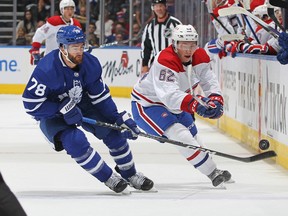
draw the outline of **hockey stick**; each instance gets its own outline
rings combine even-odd
[[[88,47],[88,48],[87,52],[91,53],[93,49],[99,49],[107,47],[114,46],[119,44],[123,44],[128,43],[128,42],[137,40],[141,37],[142,33],[142,31],[138,31],[140,32],[134,37],[133,38],[120,41],[116,41],[109,43],[103,44],[99,46],[92,46]]]
[[[220,25],[228,34],[232,34],[231,33],[223,24],[217,17],[213,12],[212,6],[212,2],[211,1],[207,1],[206,5],[208,12]]]
[[[219,37],[222,41],[228,41],[239,40],[243,40],[245,36],[241,34],[225,34],[227,35],[223,35]]]
[[[247,163],[253,162],[277,156],[275,152],[273,151],[269,151],[257,154],[253,156],[247,157],[240,157],[220,152],[206,148],[196,146],[188,144],[158,136],[153,135],[146,133],[141,132],[137,135],[144,137],[156,140],[162,142],[170,143],[171,144],[182,147],[201,151],[205,152],[222,157]],[[83,122],[93,125],[109,128],[115,130],[121,131],[123,130],[127,130],[127,128],[121,127],[114,124],[111,124],[94,120],[94,119],[83,117]]]
[[[268,1],[267,6],[268,6],[267,11],[269,16],[280,29],[285,32],[285,30],[283,26],[282,26],[278,20],[275,15],[274,7],[270,5]]]
[[[190,92],[193,97],[193,99],[195,99],[200,105],[204,106],[207,110],[212,108],[211,106],[202,100],[198,97],[197,96],[195,93],[195,92],[192,87],[191,80],[192,68],[192,64],[189,64],[187,67],[187,73],[188,79],[190,90]]]
[[[281,0],[269,0],[269,3],[274,6],[283,8],[288,9],[288,2]]]
[[[245,9],[241,7],[228,7],[230,8],[225,8],[221,9],[218,11],[220,16],[228,16],[234,14],[243,14],[248,16],[258,23],[260,25],[269,33],[273,36],[273,37],[278,38],[280,33],[275,29],[270,26],[259,18]]]
[[[260,41],[251,25],[249,20],[248,20],[247,16],[242,14],[241,16],[243,20],[244,17],[243,23],[245,19],[245,22],[248,26],[250,30],[258,44],[261,44]],[[235,3],[237,3],[237,5],[241,7],[242,5],[249,13],[250,11],[250,0],[249,3],[245,0],[240,3],[238,0],[235,0]],[[250,44],[252,43],[248,40],[245,41]]]

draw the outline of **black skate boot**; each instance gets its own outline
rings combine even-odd
[[[117,193],[121,193],[122,192],[127,188],[128,184],[123,178],[119,176],[115,173],[112,173],[111,177],[105,182],[105,185],[115,192]]]
[[[148,191],[152,189],[154,185],[153,181],[146,177],[141,173],[137,173],[132,176],[128,178],[128,183],[129,181],[130,186],[132,186],[136,189],[146,191]]]
[[[225,170],[220,170],[216,168],[213,172],[209,175],[208,176],[212,182],[213,186],[216,187],[225,182],[229,181],[231,179],[231,175],[230,172],[229,172]]]

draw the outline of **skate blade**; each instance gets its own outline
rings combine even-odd
[[[133,188],[136,189],[130,192],[134,193],[156,193],[159,191],[154,187],[152,188],[151,189],[146,191],[142,190],[140,190]]]
[[[126,188],[121,192],[120,193],[120,194],[125,195],[130,195],[131,193],[131,191],[127,188]]]
[[[224,182],[227,184],[231,184],[235,183],[235,180],[233,179],[229,179],[231,180]]]
[[[225,190],[227,189],[225,185],[225,182],[223,182],[214,188],[218,189]]]
[[[230,180],[225,182],[226,183],[230,184],[235,183],[235,180],[231,179]]]

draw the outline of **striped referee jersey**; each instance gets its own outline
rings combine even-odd
[[[143,33],[142,37],[141,50],[142,66],[147,66],[153,62],[154,56],[155,56],[162,50],[169,46],[172,42],[173,41],[169,38],[165,37],[165,35],[171,36],[171,30],[176,26],[179,24],[183,24],[177,19],[169,14],[168,15],[167,19],[163,22],[159,22],[158,23],[157,18],[153,18],[146,26]]]

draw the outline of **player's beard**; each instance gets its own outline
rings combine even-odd
[[[79,55],[77,55],[74,57],[68,53],[68,57],[71,62],[77,65],[82,63],[83,59],[83,54]]]

